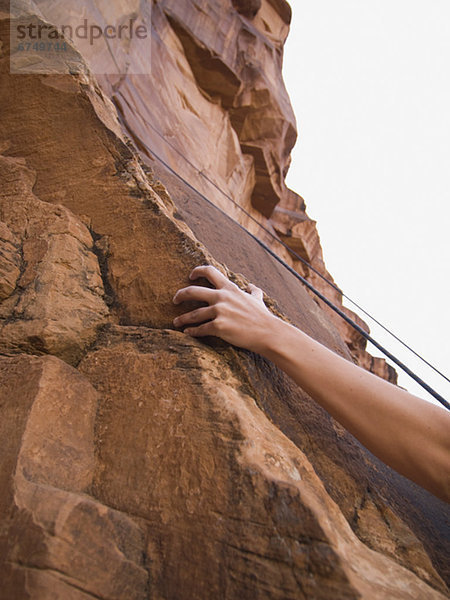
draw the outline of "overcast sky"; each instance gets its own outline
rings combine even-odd
[[[317,221],[327,266],[341,288],[449,377],[450,345],[450,0],[431,0],[292,0],[293,21],[285,52],[284,76],[297,118],[299,134],[287,183],[305,198],[309,215]],[[450,385],[408,353],[368,321],[374,336],[449,401]],[[400,375],[399,383],[423,398],[430,397],[406,375]]]

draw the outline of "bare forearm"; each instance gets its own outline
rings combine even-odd
[[[257,351],[272,361],[290,376],[315,400],[377,456],[396,470],[447,501],[450,501],[450,415],[445,411],[416,397],[349,362],[310,338],[300,330],[272,316],[268,320],[266,333]]]

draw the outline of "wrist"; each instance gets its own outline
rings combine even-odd
[[[272,313],[268,312],[267,316],[262,325],[262,330],[255,345],[254,351],[263,356],[270,359],[276,352],[283,335],[283,326],[288,324]]]

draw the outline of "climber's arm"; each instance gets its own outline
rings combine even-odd
[[[271,360],[289,375],[312,397],[374,454],[394,469],[450,503],[450,413],[399,388],[344,359],[315,341],[299,330],[280,320],[273,324],[274,335],[267,343],[262,354]]]
[[[210,266],[195,268],[189,278],[205,277],[216,286],[215,290],[198,286],[191,286],[178,291],[173,300],[177,304],[185,300],[206,301],[210,305],[185,314],[174,320],[176,326],[190,325],[185,332],[195,337],[210,335],[217,336],[233,344],[259,353],[272,361],[290,376],[314,399],[366,446],[375,455],[399,472],[448,502],[450,501],[450,413],[395,386],[340,357],[296,328],[273,315],[264,304],[262,291],[250,285],[251,294],[243,292],[216,269]]]

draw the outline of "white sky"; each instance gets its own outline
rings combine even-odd
[[[342,289],[450,378],[450,10],[450,0],[291,0],[293,21],[285,52],[284,77],[298,121],[299,135],[288,180],[289,186],[305,198],[309,215],[317,221],[327,267]],[[375,337],[449,401],[450,384],[421,363],[366,318]],[[399,384],[428,400],[428,394],[408,377],[399,373]],[[375,355],[381,354],[369,345],[368,349]]]

